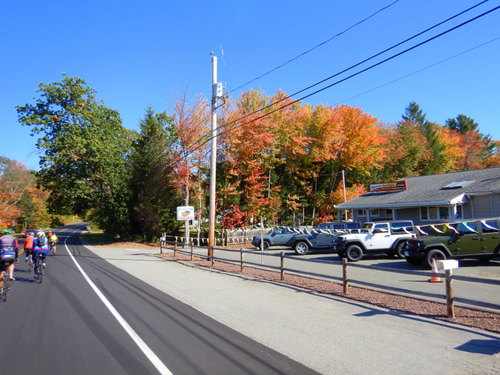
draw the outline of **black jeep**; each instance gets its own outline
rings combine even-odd
[[[409,263],[417,265],[422,264],[431,267],[433,257],[435,260],[472,258],[486,260],[499,256],[500,246],[500,219],[487,219],[483,220],[464,221],[457,223],[448,223],[424,226],[419,228],[420,232],[424,235],[417,238],[408,240],[405,245],[403,251],[405,258]]]

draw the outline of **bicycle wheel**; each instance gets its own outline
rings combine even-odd
[[[35,269],[35,278],[38,282],[40,284],[42,283],[43,275],[43,263],[41,259],[37,259]]]
[[[5,302],[7,299],[7,295],[9,288],[9,277],[6,272],[5,274],[4,272],[3,284],[1,288],[0,289],[0,299]]]

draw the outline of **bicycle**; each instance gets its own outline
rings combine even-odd
[[[54,241],[52,241],[48,244],[50,245],[50,249],[51,255],[56,255],[56,242]]]
[[[34,279],[38,281],[39,285],[40,284],[42,283],[43,275],[45,275],[45,265],[44,267],[45,259],[45,255],[43,254],[39,254],[33,266],[34,272]]]

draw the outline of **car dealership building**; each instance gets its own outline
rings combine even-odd
[[[500,217],[500,167],[406,178],[396,181],[370,185],[369,192],[356,198],[335,206],[338,211],[352,210],[352,220],[361,222],[377,220],[412,220],[416,224],[430,224],[438,222],[454,221],[466,219],[478,219]]]

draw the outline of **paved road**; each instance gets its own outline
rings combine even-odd
[[[311,374],[317,372],[289,358],[224,325],[158,289],[107,262],[70,238],[65,246],[61,245],[67,238],[64,233],[58,233],[62,243],[58,246],[58,255],[47,260],[47,274],[42,284],[34,283],[28,265],[22,261],[18,265],[7,302],[0,304],[2,374],[51,374],[158,374]],[[126,261],[145,267],[157,259],[131,253]]]
[[[373,255],[355,263],[349,263],[348,274],[350,284],[434,301],[446,302],[446,292],[444,283],[429,283],[428,280],[431,275],[431,271],[423,267],[412,266],[403,259],[390,258],[386,256]],[[454,283],[455,301],[457,306],[466,306],[500,313],[500,259],[489,262],[479,262],[475,260],[461,260],[459,269],[454,270]],[[305,256],[297,256],[288,248],[274,248],[263,252],[257,250],[249,249],[243,254],[245,263],[252,264],[256,266],[269,266],[277,269],[280,265],[279,252],[284,251],[286,255],[285,262],[286,272],[298,270],[305,272],[317,277],[326,277],[342,283],[342,273],[341,260],[336,254],[322,253],[309,254]],[[221,259],[229,259],[235,262],[240,262],[240,255],[238,249],[226,251],[215,250],[215,256]],[[206,249],[202,249],[194,251],[199,254],[206,255]]]

